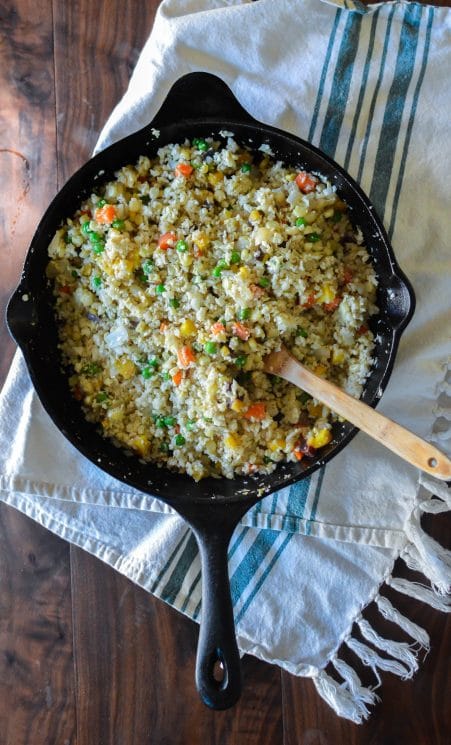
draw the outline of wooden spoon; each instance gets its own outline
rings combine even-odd
[[[368,405],[344,392],[341,388],[319,377],[307,369],[292,356],[283,346],[280,351],[269,354],[265,359],[265,371],[283,378],[297,386],[320,401],[338,414],[408,462],[428,473],[445,481],[451,479],[451,460],[439,450],[416,435],[379,413]]]

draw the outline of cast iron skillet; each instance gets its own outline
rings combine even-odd
[[[243,514],[262,497],[308,476],[341,451],[358,431],[347,423],[335,426],[333,440],[315,460],[280,465],[270,476],[206,479],[196,483],[188,476],[162,469],[123,452],[101,436],[94,425],[86,422],[78,402],[71,396],[57,348],[57,333],[53,312],[52,289],[45,276],[48,245],[62,219],[73,214],[83,200],[126,163],[134,163],[141,154],[153,155],[160,146],[187,138],[216,136],[223,130],[232,131],[240,144],[256,149],[263,143],[268,143],[277,157],[289,164],[323,174],[333,183],[350,208],[351,218],[361,229],[379,279],[378,302],[380,313],[371,323],[377,339],[374,365],[362,397],[370,406],[376,404],[390,376],[400,335],[413,313],[415,294],[397,265],[385,231],[372,206],[357,184],[335,163],[307,142],[257,121],[247,113],[220,79],[207,73],[192,73],[183,77],[174,85],[157,115],[149,125],[108,148],[87,162],[66,184],[51,203],[36,231],[26,259],[20,283],[9,302],[7,320],[10,331],[22,350],[34,385],[43,405],[59,429],[80,452],[108,474],[145,493],[156,495],[180,513],[194,531],[200,550],[202,565],[202,614],[196,666],[196,682],[201,698],[210,707],[222,710],[233,705],[240,696],[241,684],[240,664],[236,641],[227,567],[227,549],[233,531]],[[212,670],[218,661],[223,664],[223,679],[217,682]]]

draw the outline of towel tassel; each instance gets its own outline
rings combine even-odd
[[[350,675],[341,685],[322,669],[313,679],[318,694],[328,703],[338,716],[343,717],[357,724],[361,724],[370,714],[367,704],[371,704],[375,703],[377,697],[370,689],[366,689],[361,686],[358,677],[353,671],[352,684],[348,682]],[[343,667],[346,663],[341,663]]]

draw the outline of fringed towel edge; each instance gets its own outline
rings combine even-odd
[[[374,599],[381,617],[395,624],[411,638],[413,642],[399,642],[382,637],[361,614],[354,620],[362,637],[371,646],[353,637],[352,632],[342,641],[358,658],[363,665],[370,667],[377,681],[376,686],[364,686],[355,670],[339,657],[339,650],[328,660],[343,681],[339,682],[323,668],[312,679],[319,695],[338,715],[359,725],[369,717],[371,708],[379,699],[375,691],[381,684],[380,671],[390,672],[405,680],[412,678],[418,669],[418,657],[421,651],[427,654],[430,648],[428,632],[399,612],[386,597],[378,593]],[[428,490],[430,496],[414,508],[405,529],[408,542],[400,555],[407,567],[423,574],[430,585],[389,575],[385,580],[385,584],[400,593],[421,601],[442,612],[451,612],[451,553],[428,535],[421,526],[421,513],[441,514],[451,509],[451,491],[442,484],[437,485],[433,480],[420,479],[422,487]]]

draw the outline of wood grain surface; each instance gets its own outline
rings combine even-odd
[[[0,745],[249,745],[447,745],[451,739],[450,675],[451,625],[447,617],[418,602],[396,594],[396,607],[429,631],[433,647],[413,680],[404,682],[391,675],[383,675],[382,700],[367,723],[359,727],[337,717],[316,693],[311,681],[299,679],[248,656],[243,659],[244,687],[242,699],[234,710],[214,713],[199,703],[193,684],[197,626],[93,557],[58,538],[13,509],[0,504]],[[15,286],[26,250],[39,218],[58,188],[89,156],[103,123],[124,91],[140,51],[152,27],[159,0],[67,0],[0,0],[0,188],[0,310],[2,318],[7,299]],[[0,329],[0,386],[5,377],[14,349],[3,322]],[[445,515],[426,526],[443,544],[449,541],[450,521]],[[389,637],[403,639],[398,629],[387,623]]]

